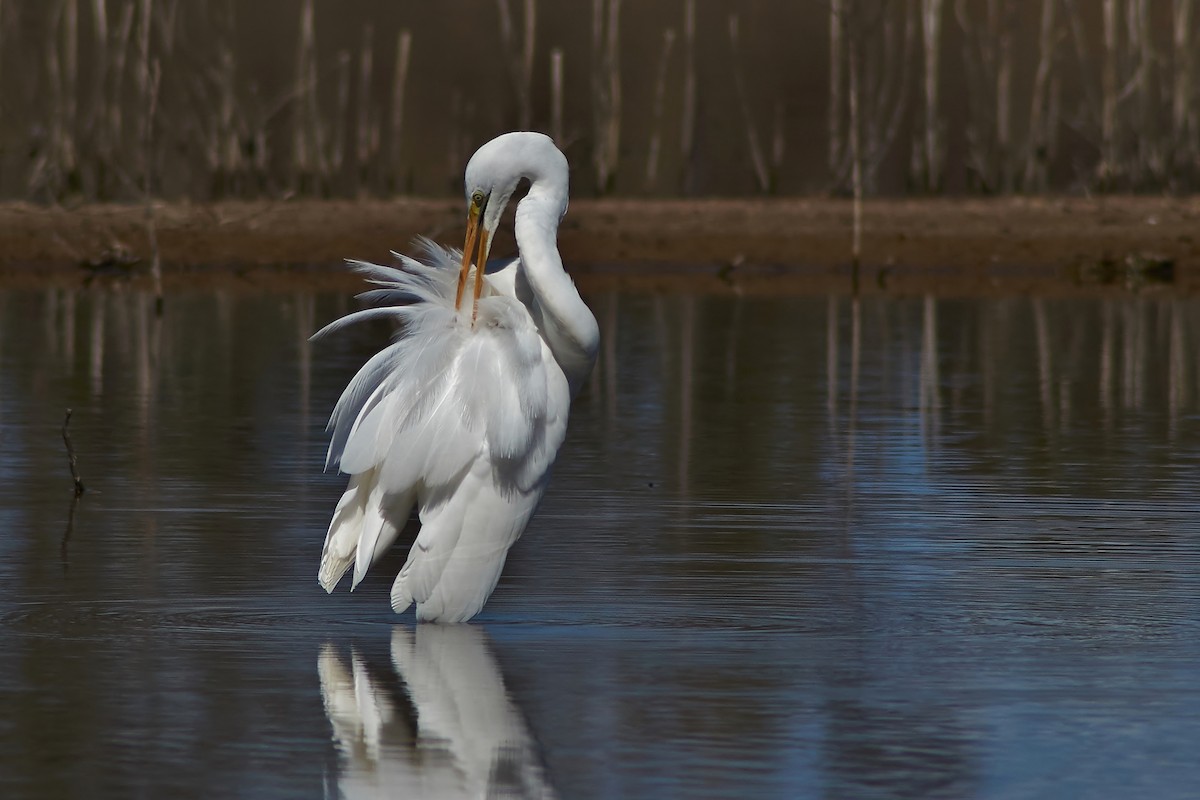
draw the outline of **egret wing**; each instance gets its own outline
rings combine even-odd
[[[393,591],[393,605],[399,611],[415,600],[421,618],[466,619],[475,614],[494,588],[509,548],[522,533],[541,496],[551,464],[564,435],[570,389],[525,307],[514,298],[487,290],[472,324],[453,307],[455,254],[438,248],[429,266],[403,258],[404,270],[358,265],[382,288],[370,291],[371,297],[403,304],[353,313],[323,330],[336,329],[349,321],[391,315],[404,325],[396,341],[368,361],[343,392],[329,422],[333,435],[327,461],[353,476],[331,523],[320,572],[321,584],[330,591],[353,562],[355,586],[372,563],[393,544],[415,501],[423,526]]]

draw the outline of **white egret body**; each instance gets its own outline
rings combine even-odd
[[[597,323],[564,270],[556,245],[556,232],[568,202],[568,164],[549,138],[537,133],[509,133],[480,147],[467,166],[468,230],[461,266],[457,254],[426,241],[427,264],[401,256],[400,269],[356,262],[357,268],[379,287],[362,296],[382,306],[352,313],[325,327],[317,337],[359,320],[390,316],[403,325],[395,341],[369,360],[351,381],[334,408],[329,427],[333,434],[326,463],[352,476],[328,529],[319,570],[319,583],[330,592],[353,565],[353,589],[396,540],[415,505],[422,526],[391,591],[391,606],[399,614],[415,602],[418,621],[464,622],[478,613],[495,587],[510,547],[521,535],[542,496],[565,433],[570,401],[593,367],[599,339]],[[515,231],[520,256],[497,273],[482,275],[493,233],[514,190],[522,178],[530,180],[529,194],[518,204]],[[465,297],[467,284],[473,284],[473,298]]]

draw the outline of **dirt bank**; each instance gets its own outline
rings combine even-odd
[[[1107,198],[874,200],[866,204],[860,287],[864,290],[964,292],[1018,291],[1098,285],[1171,285],[1181,291],[1200,291],[1200,198]],[[820,291],[849,285],[851,206],[846,200],[817,198],[766,200],[574,200],[559,237],[563,257],[582,287],[692,287],[709,290]],[[416,234],[459,245],[463,230],[462,204],[458,201],[401,199],[392,201],[229,202],[209,205],[161,204],[155,208],[156,228],[168,286],[234,277],[253,284],[275,278],[282,269],[316,283],[351,284],[340,264],[344,256],[386,261],[389,249],[406,249]],[[135,259],[144,265],[148,250],[144,210],[140,206],[104,205],[68,209],[0,203],[0,277],[8,282],[75,280],[125,273],[111,262]],[[501,232],[493,252],[500,255],[514,248],[510,232]]]

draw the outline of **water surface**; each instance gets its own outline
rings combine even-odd
[[[161,321],[144,294],[118,289],[0,291],[0,795],[16,797],[175,797],[468,796],[488,790],[535,797],[1187,797],[1200,782],[1200,500],[1200,300],[1163,295],[982,299],[805,297],[768,299],[611,293],[589,297],[605,335],[599,367],[572,410],[571,429],[550,491],[482,616],[465,628],[418,627],[391,614],[386,597],[402,553],[380,564],[354,594],[324,595],[314,579],[322,538],[343,479],[322,473],[325,417],[346,379],[389,331],[374,326],[313,346],[306,335],[352,306],[340,295],[214,291],[170,295]],[[87,493],[74,508],[60,428],[66,407]]]

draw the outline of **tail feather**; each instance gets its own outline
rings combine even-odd
[[[497,488],[490,472],[485,469],[469,474],[449,502],[442,505],[433,514],[422,514],[422,528],[392,588],[391,601],[394,610],[399,614],[416,602],[418,620],[452,623],[466,621],[479,612],[495,588],[510,548],[523,532],[541,496],[541,491],[501,493]]]
[[[480,612],[496,586],[505,563],[509,547],[490,543],[483,546],[465,546],[461,544],[447,558],[439,579],[429,597],[417,607],[417,621],[436,621],[454,623],[467,621]]]
[[[352,591],[361,582],[370,567],[395,541],[402,526],[395,521],[407,519],[412,506],[412,494],[388,496],[379,480],[379,469],[371,469],[351,476],[348,486],[336,508],[327,535],[318,574],[319,583],[330,594],[343,577],[354,565]]]
[[[381,486],[377,484],[368,500],[359,536],[352,590],[361,582],[370,566],[388,550],[397,539],[403,522],[408,516],[413,504],[413,495],[412,491],[402,496],[389,498],[385,496]]]
[[[358,537],[357,533],[361,527],[367,493],[360,491],[363,480],[371,477],[369,472],[351,476],[348,486],[337,505],[330,524],[324,545],[318,573],[319,584],[331,594],[337,584],[354,563]]]
[[[397,614],[402,614],[411,606],[414,601],[410,591],[405,582],[405,572],[402,570],[397,576],[394,582],[390,595],[390,601],[393,611]]]

